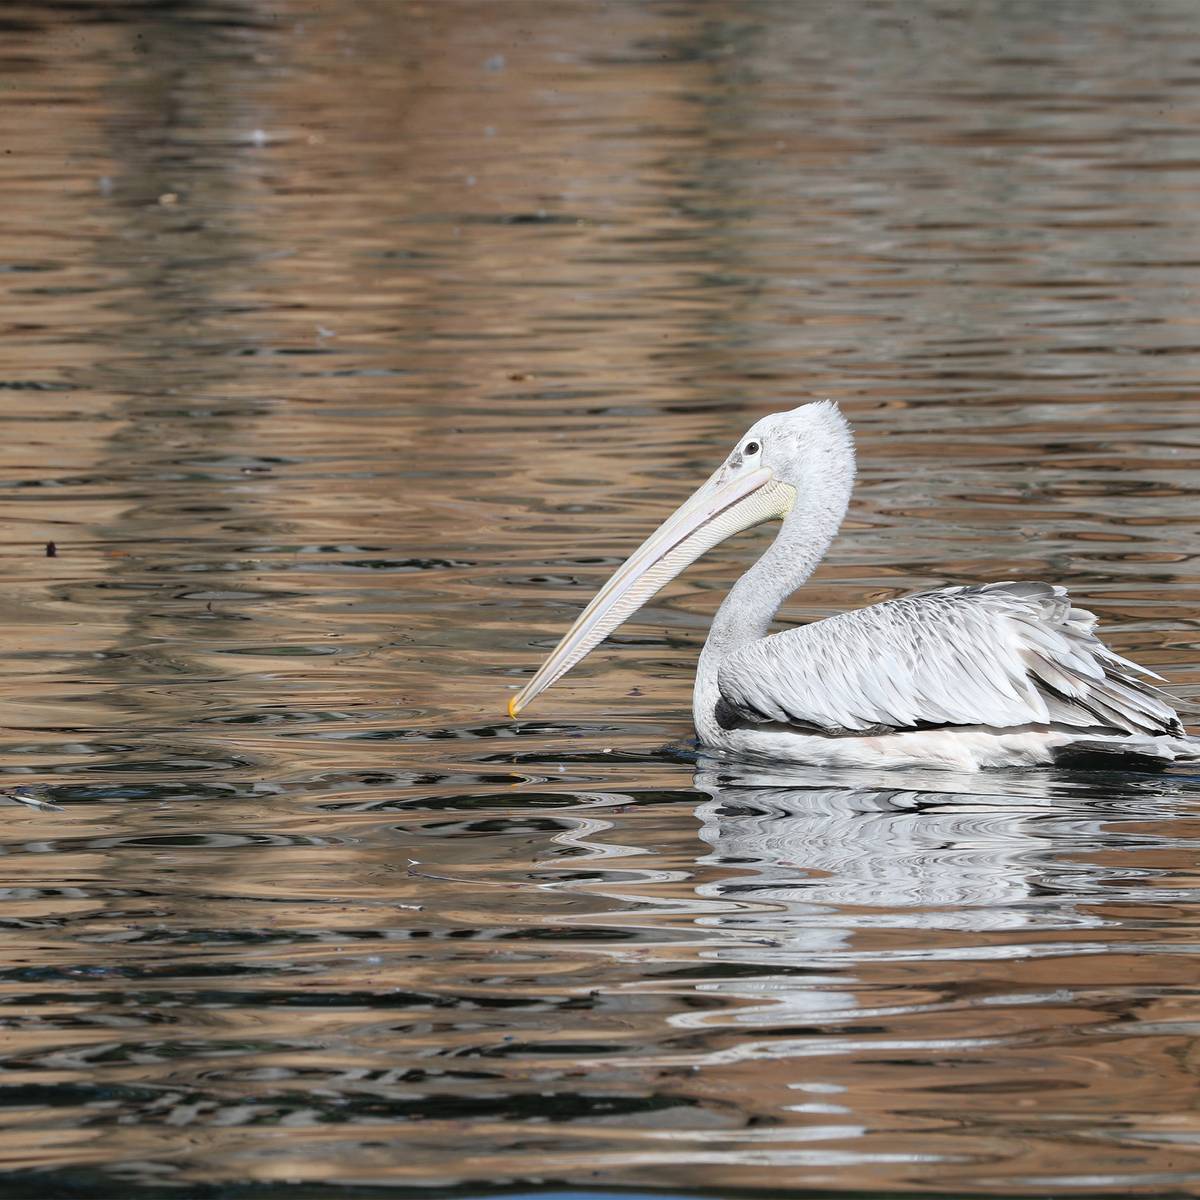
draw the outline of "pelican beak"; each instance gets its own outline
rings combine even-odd
[[[795,488],[778,480],[767,466],[742,471],[725,464],[643,543],[611,577],[527,684],[508,701],[508,714],[514,719],[534,698],[558,680],[679,573],[714,546],[737,533],[772,519],[784,517],[791,509],[795,499]]]

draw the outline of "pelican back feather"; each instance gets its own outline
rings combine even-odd
[[[999,728],[1034,725],[1113,730],[1124,733],[1185,734],[1170,697],[1147,680],[1161,678],[1112,652],[1095,634],[1096,616],[1073,606],[1065,588],[1038,582],[1005,582],[921,592],[764,637],[731,654],[720,666],[718,718],[722,725],[779,723],[830,736],[867,735],[890,731],[966,725]]]

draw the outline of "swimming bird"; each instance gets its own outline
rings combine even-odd
[[[1073,604],[1064,587],[1041,582],[1001,582],[924,591],[770,634],[780,603],[809,578],[829,548],[845,517],[856,471],[851,429],[835,403],[820,401],[764,417],[753,425],[707,481],[639,547],[605,584],[540,668],[508,704],[514,718],[680,572],[719,542],[764,521],[781,520],[778,535],[756,563],[735,583],[715,616],[696,671],[692,712],[701,744],[732,755],[837,767],[939,767],[953,769],[1046,765],[1148,769],[1200,758],[1200,740],[1188,736],[1168,696],[1151,682],[1162,678],[1114,653],[1095,635],[1096,617]]]

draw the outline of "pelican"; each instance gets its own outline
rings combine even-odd
[[[536,673],[508,703],[513,719],[684,569],[717,543],[770,519],[783,522],[771,546],[734,585],[715,616],[696,671],[692,713],[701,744],[728,755],[837,767],[934,767],[959,770],[1042,765],[1151,769],[1200,758],[1200,739],[1188,737],[1168,695],[1146,680],[1161,677],[1117,655],[1095,636],[1096,617],[1073,605],[1064,587],[1038,582],[1001,582],[924,591],[770,634],[779,605],[810,577],[842,525],[855,475],[853,439],[837,405],[822,400],[758,420],[706,482],[633,553],[601,589]]]

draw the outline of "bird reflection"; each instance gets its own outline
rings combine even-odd
[[[817,770],[737,767],[702,760],[693,785],[711,798],[697,807],[701,838],[712,848],[704,862],[737,868],[714,882],[701,884],[701,895],[738,900],[739,911],[720,923],[774,931],[793,945],[842,945],[854,929],[877,927],[978,931],[1019,928],[1048,920],[1075,925],[1092,921],[1055,905],[1033,904],[1043,872],[1054,867],[1061,834],[1100,833],[1105,806],[1089,812],[1087,790],[1045,775],[1003,780],[1004,791],[983,791],[979,775],[965,776],[955,791],[956,778],[932,773],[905,778],[906,787],[879,787],[879,776],[831,780],[830,773]]]
[[[731,979],[713,979],[701,989],[765,1002],[740,1008],[734,1024],[762,1025],[856,1011],[861,982],[898,968],[906,980],[919,962],[943,961],[940,973],[957,961],[1034,956],[1045,951],[1043,930],[1057,930],[1053,944],[1081,929],[1113,924],[1096,902],[1113,899],[1134,882],[1144,898],[1147,872],[1133,882],[1125,864],[1105,867],[1102,854],[1123,845],[1123,823],[1137,821],[1140,842],[1169,845],[1177,816],[1191,804],[1178,794],[1195,783],[1067,778],[1042,772],[991,780],[933,772],[905,775],[906,787],[879,787],[879,772],[832,777],[818,769],[737,766],[701,758],[693,786],[710,797],[696,808],[700,837],[711,849],[700,859],[696,892],[709,906],[697,922],[717,935],[705,958],[741,967]],[[704,1023],[704,1016],[680,1017],[682,1024]]]

